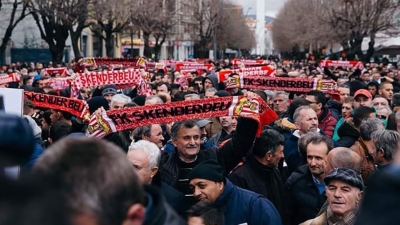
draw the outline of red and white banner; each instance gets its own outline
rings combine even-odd
[[[330,60],[321,60],[319,66],[320,68],[327,67],[339,67],[354,68],[362,70],[364,70],[364,66],[362,62],[360,61],[348,61]]]
[[[42,74],[45,76],[51,75],[52,74],[69,75],[68,71],[66,67],[61,67],[63,68],[46,68],[42,70]]]
[[[9,83],[14,82],[18,82],[20,81],[15,73],[10,73],[10,74],[2,76],[0,76],[0,85],[8,84]]]
[[[222,70],[218,72],[219,83],[224,81],[227,80],[228,76],[232,74],[238,74],[242,76],[264,76],[275,77],[276,75],[276,70],[274,67],[270,66],[263,66],[259,67],[254,67],[238,69],[228,70]]]

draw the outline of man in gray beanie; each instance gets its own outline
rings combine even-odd
[[[111,98],[116,94],[117,94],[117,89],[115,85],[105,85],[103,88],[102,93],[102,97],[106,99],[110,105],[111,102]]]
[[[256,225],[260,224],[267,225],[278,225],[282,224],[279,214],[273,204],[267,199],[261,195],[255,193],[238,187],[234,185],[227,179],[224,176],[223,170],[220,164],[215,160],[206,160],[195,166],[189,175],[190,186],[196,199],[202,201],[208,201],[213,202],[222,209],[225,220],[225,225],[234,224],[241,224]]]

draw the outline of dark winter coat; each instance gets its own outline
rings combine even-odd
[[[253,156],[248,156],[243,164],[234,169],[228,178],[233,184],[239,187],[244,189],[249,190],[262,195],[271,201],[274,205],[278,211],[282,219],[282,224],[290,224],[291,213],[290,212],[291,208],[290,204],[289,195],[281,175],[280,171],[276,167],[272,166],[266,166],[257,161]]]
[[[297,225],[310,219],[315,218],[318,213],[326,200],[325,194],[319,194],[319,190],[315,184],[311,173],[307,165],[303,165],[296,170],[287,180],[286,184],[289,189],[291,195],[293,216],[292,223]]]
[[[257,225],[282,225],[281,220],[279,214],[273,204],[266,198],[261,195],[255,193],[238,187],[234,185],[228,180],[226,180],[226,184],[222,193],[215,201],[216,206],[221,208],[223,212],[224,216],[224,225],[236,225],[240,224]]]

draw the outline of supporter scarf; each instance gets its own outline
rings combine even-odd
[[[31,92],[24,92],[24,98],[29,99],[34,103],[35,107],[47,108],[56,110],[61,111],[67,112],[77,117],[81,118],[85,120],[89,119],[90,114],[85,101],[76,99],[72,99],[53,95],[43,94]]]
[[[239,116],[254,119],[259,123],[257,134],[259,136],[264,126],[271,123],[278,118],[277,114],[258,96],[254,99],[250,100],[243,96],[227,97],[195,100],[191,101],[185,101],[154,105],[120,109],[107,111],[100,116],[95,114],[92,115],[89,121],[89,125],[87,131],[87,136],[101,138],[110,133],[128,129],[154,124],[162,124],[185,120],[203,118],[226,116]]]
[[[218,72],[218,74],[219,82],[223,82],[227,79],[230,74],[234,73],[238,74],[242,76],[247,76],[247,75],[251,76],[255,75],[266,76],[275,77],[276,75],[276,71],[274,67],[270,66],[263,66],[259,67],[254,67],[238,69],[230,70],[222,70]]]
[[[68,71],[66,67],[61,67],[63,68],[46,68],[42,70],[42,74],[45,76],[51,75],[52,74],[69,75]]]
[[[49,80],[48,86],[52,87],[55,90],[60,90],[65,89],[70,87],[70,82],[71,84],[70,78],[62,77],[58,77],[56,78],[50,78]]]
[[[10,73],[10,74],[2,76],[0,76],[0,85],[8,84],[9,83],[14,82],[18,82],[20,81],[15,73]]]
[[[144,78],[147,73],[138,69],[129,69],[125,70],[118,70],[112,71],[94,72],[80,73],[75,80],[72,81],[71,88],[72,86],[71,95],[75,98],[78,94],[79,89],[86,87],[91,87],[110,84],[129,86],[135,86],[139,87],[138,90],[139,95],[151,95],[151,90],[148,85]]]
[[[177,62],[175,66],[175,71],[181,71],[190,72],[198,70],[209,70],[213,67],[212,66],[211,64],[203,64],[195,62],[196,63],[190,62]]]
[[[362,70],[364,69],[363,63],[359,61],[347,61],[329,60],[321,60],[320,64],[319,65],[320,68],[327,67],[342,67],[351,68],[349,67],[356,68]]]
[[[319,90],[325,92],[331,92],[337,88],[336,82],[332,80],[325,80],[302,78],[291,78],[259,76],[249,76],[251,75],[243,76],[239,75],[235,75],[229,78],[225,89],[242,88],[256,89],[269,90],[277,90],[297,92],[308,92],[312,90]]]

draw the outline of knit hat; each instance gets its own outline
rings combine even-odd
[[[225,180],[222,167],[221,166],[217,161],[213,160],[207,160],[200,163],[196,166],[193,169],[189,175],[189,180],[191,180],[197,178],[208,180],[216,182],[225,182]]]
[[[220,97],[227,97],[232,95],[230,94],[228,94],[230,93],[224,90],[220,90],[218,91],[213,95]]]
[[[133,102],[137,104],[139,106],[144,106],[146,98],[146,97],[142,95],[140,95],[136,96],[133,100]]]
[[[358,188],[362,191],[364,188],[363,181],[360,175],[359,175],[353,170],[345,168],[336,168],[328,174],[325,178],[324,181],[326,185],[328,185],[330,181],[334,180],[334,179],[343,181],[344,182]]]
[[[115,94],[113,95],[117,94],[117,90],[115,85],[105,85],[102,91],[102,96],[106,95],[107,94]]]
[[[98,109],[102,107],[106,110],[109,110],[109,106],[108,102],[105,98],[98,96],[97,96],[87,101],[89,107],[89,111],[91,115],[92,114]]]

